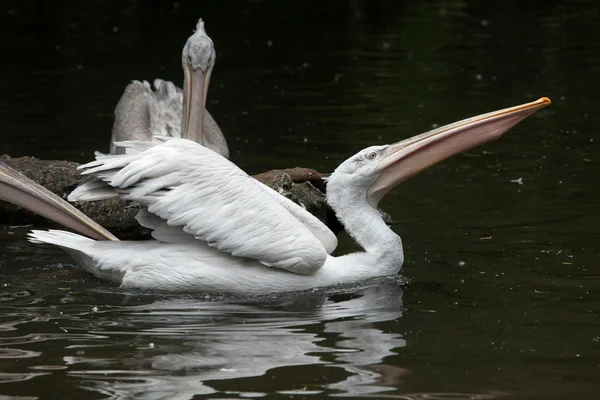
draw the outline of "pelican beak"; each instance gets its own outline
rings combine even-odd
[[[536,101],[484,114],[456,122],[390,145],[385,150],[385,155],[376,169],[381,174],[368,190],[368,199],[371,205],[376,207],[380,200],[395,186],[421,171],[445,159],[479,145],[499,138],[508,130],[522,120],[551,103],[550,98],[542,97]]]
[[[203,131],[205,114],[208,89],[212,67],[209,67],[205,72],[201,68],[195,69],[190,64],[185,64],[183,68],[184,70],[184,90],[183,90],[185,110],[183,125],[184,130],[182,134],[184,138],[200,143]]]
[[[70,204],[47,189],[26,177],[17,171],[0,161],[0,200],[4,200],[38,214],[66,227],[70,228],[88,237],[100,240],[118,240],[116,237]]]

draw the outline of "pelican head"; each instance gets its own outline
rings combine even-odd
[[[201,143],[204,124],[207,94],[211,73],[215,63],[216,55],[213,42],[207,34],[204,28],[204,23],[201,18],[197,24],[195,33],[187,40],[182,52],[182,64],[184,71],[183,102],[182,137]]]
[[[365,199],[375,209],[379,202],[389,191],[402,182],[421,171],[445,159],[479,145],[499,138],[512,127],[525,118],[551,103],[549,98],[544,97],[532,102],[480,115],[450,124],[390,145],[374,146],[364,149],[341,164],[328,179],[328,200],[335,210],[341,193],[353,191],[359,193],[352,196],[357,203]]]

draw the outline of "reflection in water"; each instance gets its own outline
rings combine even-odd
[[[216,392],[209,381],[261,376],[277,367],[323,364],[336,364],[334,368],[342,368],[349,374],[348,378],[326,387],[350,394],[368,393],[391,389],[376,385],[382,375],[370,367],[382,362],[384,357],[393,354],[392,349],[405,346],[405,341],[396,334],[388,334],[377,328],[375,323],[397,319],[402,316],[402,289],[393,283],[367,288],[355,296],[336,302],[322,295],[297,311],[285,311],[290,307],[295,308],[299,305],[294,302],[285,305],[282,310],[276,303],[269,306],[226,302],[206,302],[171,300],[106,312],[103,317],[109,318],[117,312],[120,324],[146,327],[138,331],[131,332],[96,326],[92,333],[113,337],[117,335],[135,335],[131,340],[138,349],[129,359],[112,361],[83,358],[64,358],[71,366],[70,374],[83,378],[87,388],[122,397],[187,399],[196,394],[207,394]],[[172,338],[186,338],[179,346],[168,345],[163,347],[160,343]],[[324,342],[324,337],[338,336],[332,341]],[[311,328],[318,325],[319,329],[315,333]],[[282,386],[281,391],[295,388]]]
[[[0,368],[0,384],[36,380],[52,374],[63,376],[75,387],[114,399],[190,399],[195,396],[222,393],[235,397],[262,396],[275,392],[286,394],[325,394],[341,396],[382,396],[398,398],[421,398],[422,394],[400,395],[394,394],[410,370],[386,363],[386,357],[395,355],[406,343],[396,329],[386,329],[386,324],[397,324],[403,313],[402,290],[399,279],[385,279],[368,287],[334,294],[322,291],[252,300],[202,300],[177,297],[160,298],[151,294],[127,294],[119,305],[89,306],[89,295],[101,300],[102,292],[81,292],[60,296],[59,303],[66,297],[78,305],[52,315],[47,314],[48,307],[37,307],[37,295],[12,297],[8,292],[3,293],[0,345],[0,358],[11,361],[10,369]],[[47,330],[43,333],[20,334],[25,326],[34,322]],[[282,379],[276,377],[288,367],[294,367],[297,372]],[[307,372],[300,372],[304,366],[311,366]],[[14,394],[27,392],[23,387]],[[37,359],[43,360],[43,365],[36,364]]]
[[[329,296],[323,291],[292,297],[270,299],[251,303],[247,301],[204,301],[176,298],[156,300],[146,304],[97,308],[45,315],[46,308],[35,307],[35,296],[24,297],[4,292],[0,342],[0,358],[13,361],[9,373],[0,370],[0,383],[29,380],[60,370],[78,381],[80,387],[117,398],[168,399],[187,399],[199,394],[215,393],[219,381],[261,376],[278,367],[318,365],[345,370],[338,382],[320,387],[317,391],[328,390],[349,394],[369,393],[393,389],[381,384],[383,374],[376,371],[396,371],[394,367],[380,365],[385,357],[394,354],[393,349],[405,346],[405,341],[397,334],[384,333],[376,323],[396,320],[402,316],[402,289],[394,282],[386,282],[352,294],[346,293]],[[21,326],[35,322],[48,324],[53,332],[19,335]],[[54,365],[35,365],[35,360],[44,351],[34,351],[40,342],[45,342],[44,362]],[[290,386],[278,382],[277,391],[297,391],[293,381]],[[106,354],[119,354],[119,358],[112,358]]]

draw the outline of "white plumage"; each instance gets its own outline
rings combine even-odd
[[[393,274],[399,271],[402,259],[394,270],[371,269],[369,265],[375,262],[376,258],[363,253],[336,258],[329,256],[322,268],[309,275],[291,273],[284,270],[267,267],[252,259],[230,256],[199,241],[195,242],[167,243],[159,241],[94,241],[73,233],[58,230],[44,231],[34,230],[30,235],[32,242],[53,244],[62,248],[88,272],[100,278],[109,280],[127,287],[173,291],[193,291],[247,295],[252,295],[301,290],[360,281],[377,276]]]
[[[172,290],[195,290],[252,294],[304,289],[362,280],[375,276],[396,273],[402,265],[403,255],[400,239],[382,222],[377,210],[371,208],[368,218],[375,218],[361,235],[380,237],[375,233],[383,231],[398,244],[375,255],[360,253],[337,258],[328,255],[337,245],[337,238],[322,222],[302,208],[249,176],[232,163],[206,147],[185,139],[158,138],[164,143],[138,142],[121,143],[127,149],[124,155],[97,156],[97,160],[81,166],[83,173],[92,175],[114,188],[122,198],[133,201],[142,207],[136,219],[143,225],[152,229],[155,241],[135,242],[94,241],[72,233],[57,231],[32,231],[31,240],[37,243],[44,242],[62,247],[88,271],[103,278],[107,278],[126,286]],[[96,181],[78,188],[70,195],[69,200],[93,200],[95,194],[107,194]],[[343,184],[349,191],[352,186]]]
[[[252,258],[263,264],[298,273],[309,274],[321,267],[327,258],[327,249],[332,252],[337,241],[334,235],[316,218],[289,200],[281,196],[279,201],[270,193],[271,189],[253,179],[232,163],[206,147],[188,140],[167,140],[163,144],[152,146],[147,142],[122,143],[127,150],[127,155],[99,157],[96,161],[81,166],[85,174],[92,174],[116,189],[122,198],[133,201],[146,207],[148,212],[164,220],[169,226],[180,227],[184,232],[209,245],[234,256]],[[82,186],[71,194],[68,200],[91,199],[86,186]],[[293,209],[303,222],[288,210]],[[311,229],[319,233],[319,238],[312,233]]]
[[[550,103],[549,99],[543,98],[533,102],[468,119],[389,145],[368,147],[345,161],[328,177],[327,201],[352,237],[362,246],[365,252],[334,257],[328,254],[338,245],[335,236],[316,218],[300,207],[254,180],[229,161],[197,143],[184,139],[158,138],[158,142],[125,142],[126,155],[97,156],[97,160],[79,167],[116,190],[107,190],[97,181],[84,185],[72,193],[69,200],[102,198],[117,194],[140,205],[137,221],[153,230],[154,240],[137,242],[119,241],[60,199],[6,166],[0,167],[0,198],[26,207],[83,233],[107,240],[98,241],[65,231],[32,231],[32,242],[53,244],[62,248],[88,271],[126,286],[167,290],[193,290],[236,293],[246,295],[295,290],[346,283],[397,273],[403,264],[404,256],[401,239],[386,225],[376,207],[378,202],[388,191],[414,174],[461,151],[495,139],[524,118]]]

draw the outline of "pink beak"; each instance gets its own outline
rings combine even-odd
[[[480,115],[450,124],[390,145],[386,150],[387,155],[381,161],[377,169],[381,174],[368,190],[368,198],[371,205],[376,206],[383,197],[395,186],[421,171],[445,159],[479,145],[497,139],[520,121],[551,103],[550,98],[542,97],[536,101]]]

